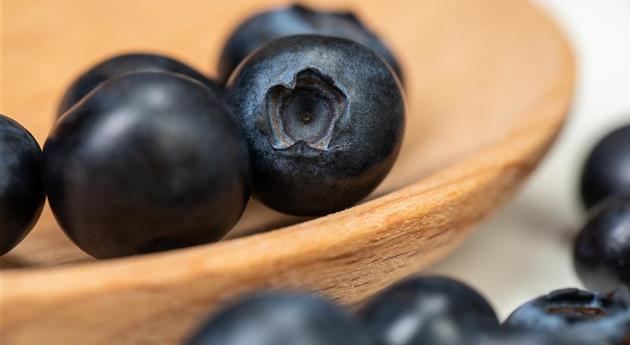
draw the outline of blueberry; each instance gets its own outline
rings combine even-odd
[[[250,175],[246,144],[225,103],[217,94],[191,78],[169,73],[153,72],[139,72],[111,80],[87,97],[58,121],[44,147],[44,169],[51,207],[59,223],[72,240],[86,252],[98,258],[109,258],[201,244],[220,239],[237,222],[248,200]]]
[[[559,342],[552,338],[550,334],[539,332],[524,332],[509,330],[502,330],[496,332],[488,333],[475,337],[468,341],[465,341],[464,344],[469,345],[604,345],[602,344],[571,343],[563,342]]]
[[[360,310],[359,315],[381,345],[413,345],[420,344],[443,345],[459,345],[481,334],[496,331],[500,325],[492,307],[482,296],[470,287],[462,283],[452,279],[441,277],[416,277],[402,282],[388,289],[371,301]]]
[[[586,334],[572,330],[561,332],[528,332],[509,330],[504,330],[489,334],[485,334],[480,337],[475,338],[471,341],[464,344],[469,345],[618,345],[614,343],[610,343],[607,339],[596,334]]]
[[[41,173],[42,152],[37,142],[27,130],[15,121],[0,114],[0,255],[7,253],[13,248],[27,235],[37,222],[41,213],[45,198],[45,193]]]
[[[573,326],[580,324],[608,318],[612,318],[627,312],[629,307],[627,293],[612,294],[602,294],[576,289],[566,289],[555,291],[547,295],[539,297],[523,305],[514,311],[503,324],[507,327],[521,330],[550,332],[565,330]]]
[[[579,276],[587,288],[598,291],[610,291],[621,285],[630,286],[630,199],[622,198],[611,198],[601,203],[589,212],[588,218],[577,239],[574,248],[574,265]]]
[[[354,204],[369,194],[389,172],[398,154],[403,135],[405,119],[405,101],[399,84],[384,62],[370,50],[352,41],[335,38],[309,35],[288,37],[274,41],[251,55],[233,76],[228,87],[229,96],[249,146],[254,174],[254,195],[269,206],[277,210],[295,215],[316,216],[344,209]]]
[[[257,14],[245,20],[230,36],[225,45],[220,56],[218,69],[219,79],[226,81],[234,69],[251,53],[268,43],[279,38],[296,35],[313,34],[343,38],[355,41],[368,47],[385,59],[402,82],[403,74],[396,58],[380,39],[372,32],[351,12],[319,11],[300,5],[296,4],[291,6],[279,8]]]
[[[169,57],[161,55],[146,53],[131,53],[112,57],[100,62],[79,76],[69,87],[65,93],[58,107],[57,116],[59,117],[80,100],[99,85],[104,82],[117,77],[130,73],[142,71],[163,71],[181,74],[197,80],[217,92],[221,90],[217,83],[211,80],[193,68],[179,61]]]
[[[534,332],[538,334],[545,334],[545,339],[552,340],[549,344],[586,345],[624,345],[630,343],[630,291],[626,288],[621,288],[613,292],[606,294],[601,294],[575,289],[560,290],[534,300],[517,309],[508,319],[505,323],[506,329]]]
[[[598,143],[589,156],[585,164],[581,178],[581,194],[583,202],[586,208],[590,208],[599,202],[611,196],[630,196],[630,125],[619,128],[610,133]]]
[[[369,345],[373,344],[364,329],[348,315],[333,305],[323,300],[312,296],[276,292],[257,295],[241,301],[229,307],[207,322],[187,344],[192,345],[351,345]]]
[[[578,324],[566,330],[556,333],[555,338],[565,340],[567,344],[571,344],[582,345],[583,343],[589,345],[626,345],[630,344],[630,311],[626,311],[607,317],[598,320]]]

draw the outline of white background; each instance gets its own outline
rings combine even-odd
[[[432,271],[458,277],[478,288],[489,298],[503,317],[524,301],[557,288],[581,286],[573,270],[571,255],[573,239],[584,217],[578,198],[578,178],[585,157],[596,141],[609,130],[621,124],[630,123],[630,0],[537,0],[560,24],[572,41],[578,60],[578,85],[573,110],[565,129],[549,155],[518,196],[487,223],[459,250],[435,267]]]

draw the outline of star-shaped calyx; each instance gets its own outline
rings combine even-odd
[[[277,150],[283,150],[288,149],[301,142],[305,143],[310,148],[321,151],[327,151],[332,140],[335,125],[346,109],[346,95],[338,88],[334,84],[331,78],[314,69],[307,69],[297,73],[292,88],[284,85],[277,85],[270,88],[266,94],[264,116],[268,118],[269,129],[268,134],[271,145]]]

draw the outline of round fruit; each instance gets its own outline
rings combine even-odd
[[[13,248],[27,235],[37,222],[41,213],[45,199],[45,193],[41,173],[42,152],[38,144],[31,134],[19,124],[6,116],[0,115],[0,255],[7,253]]]
[[[556,291],[528,302],[517,309],[509,316],[504,325],[515,329],[533,331],[545,331],[549,332],[566,330],[570,327],[577,325],[607,318],[613,319],[617,316],[628,312],[629,302],[626,293],[613,294],[605,295],[577,289],[565,289]]]
[[[296,215],[315,216],[337,211],[351,206],[366,196],[380,183],[390,170],[398,154],[403,135],[405,119],[405,102],[399,83],[381,58],[365,47],[349,40],[318,36],[292,36],[274,41],[250,56],[235,73],[229,84],[229,97],[249,146],[252,162],[255,197],[276,210]]]
[[[481,295],[467,285],[451,279],[440,277],[416,277],[402,282],[387,290],[370,302],[360,311],[359,315],[377,339],[379,344],[388,345],[410,345],[421,344],[444,345],[459,345],[479,335],[496,331],[500,325],[492,307]]]
[[[585,333],[580,330],[574,329],[566,330],[562,332],[526,332],[504,329],[499,332],[485,335],[475,339],[471,342],[464,342],[468,345],[621,345],[623,343],[609,342],[608,338],[604,337],[599,334]]]
[[[630,197],[630,125],[620,128],[610,133],[598,143],[589,156],[585,164],[581,178],[581,194],[583,202],[586,208],[589,208],[609,197],[616,196],[626,196]]]
[[[325,11],[319,11],[297,4],[291,6],[275,9],[257,14],[247,19],[234,31],[226,42],[220,57],[218,70],[220,80],[226,81],[234,69],[250,54],[273,40],[288,36],[310,34],[343,38],[355,41],[373,50],[387,61],[402,82],[403,76],[399,63],[393,54],[377,36],[372,32],[351,12]]]
[[[601,203],[590,212],[587,220],[576,241],[574,249],[574,262],[576,270],[583,283],[591,290],[602,291],[610,291],[622,285],[630,287],[630,199],[612,198]]]
[[[330,303],[313,296],[281,293],[267,293],[248,298],[224,310],[204,325],[187,345],[303,345],[369,345],[373,344],[365,331],[348,315]]]
[[[73,108],[57,123],[44,147],[45,175],[51,207],[59,223],[72,240],[86,252],[98,258],[108,258],[189,246],[218,240],[237,222],[248,200],[250,175],[246,145],[224,101],[215,93],[193,79],[170,73],[142,72],[127,75],[106,83]]]
[[[572,341],[566,343],[570,345],[580,345],[584,344],[603,345],[625,345],[630,344],[630,311],[625,311],[611,316],[605,317],[589,322],[581,323],[574,326],[569,329],[558,332],[558,339],[564,339]]]
[[[473,345],[602,345],[604,344],[592,343],[575,343],[559,342],[555,339],[551,340],[551,335],[543,332],[524,332],[504,329],[499,331],[481,335],[482,336],[474,337],[470,341],[466,341],[460,344]]]
[[[69,87],[63,97],[58,107],[57,116],[59,117],[84,97],[98,86],[104,82],[121,76],[130,73],[142,71],[161,71],[181,74],[197,80],[217,92],[221,90],[217,83],[211,80],[193,68],[179,61],[169,57],[155,54],[145,53],[131,53],[115,56],[107,59],[94,66],[79,76]]]

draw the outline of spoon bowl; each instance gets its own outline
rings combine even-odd
[[[344,2],[384,38],[400,58],[405,72],[408,108],[406,133],[401,154],[390,175],[366,201],[352,208],[313,220],[280,215],[253,201],[236,229],[222,242],[192,248],[97,262],[78,250],[62,233],[47,207],[37,227],[21,245],[0,260],[3,316],[0,324],[6,344],[179,344],[208,312],[237,295],[259,289],[277,288],[309,290],[346,304],[359,302],[408,274],[418,271],[452,251],[469,236],[474,227],[511,197],[550,147],[568,113],[574,88],[574,60],[570,46],[560,31],[541,11],[523,0],[439,0],[405,1],[351,0]],[[56,104],[72,77],[99,60],[116,53],[141,50],[163,52],[200,68],[215,66],[222,41],[244,16],[280,3],[255,0],[223,2],[188,0],[182,2],[126,1],[121,0],[88,2],[77,0],[54,2],[26,0],[6,2],[3,41],[3,112],[21,122],[43,143],[52,123]],[[334,8],[332,0],[317,3],[324,8]]]

